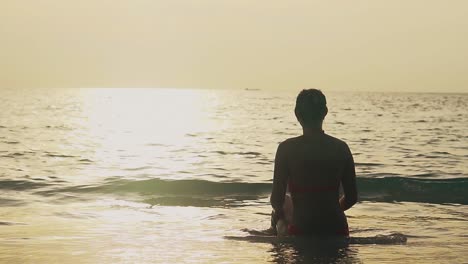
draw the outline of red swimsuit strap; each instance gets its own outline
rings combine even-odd
[[[288,183],[288,188],[291,193],[307,193],[322,192],[337,191],[339,188],[339,183],[338,185],[320,186],[299,186],[295,184],[290,180]]]

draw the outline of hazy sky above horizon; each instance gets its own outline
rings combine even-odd
[[[312,87],[328,90],[397,91],[430,92],[468,92],[468,0],[414,0],[318,1],[237,1],[203,0],[194,1],[120,0],[19,0],[0,2],[0,88],[33,87],[148,87],[298,89]]]

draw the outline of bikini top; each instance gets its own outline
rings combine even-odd
[[[339,189],[339,184],[332,185],[316,186],[302,186],[296,185],[292,180],[288,180],[288,188],[289,192],[294,193],[314,193],[325,192],[338,191]]]

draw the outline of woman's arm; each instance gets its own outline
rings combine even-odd
[[[347,145],[346,144],[346,148],[347,156],[345,162],[345,166],[341,181],[343,189],[344,195],[340,200],[340,206],[343,211],[347,210],[353,206],[357,202],[358,198],[356,180],[355,166],[352,154]]]
[[[288,171],[287,154],[285,148],[284,143],[280,143],[277,150],[275,158],[274,174],[273,179],[273,187],[270,199],[271,204],[274,210],[274,214],[277,219],[284,218],[283,206],[285,198],[285,195],[287,187],[288,175]]]

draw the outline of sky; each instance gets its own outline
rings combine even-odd
[[[0,0],[0,89],[63,87],[149,87],[235,89],[291,89],[314,88],[343,91],[468,92],[468,0],[361,0],[347,1],[207,0],[29,0]]]

